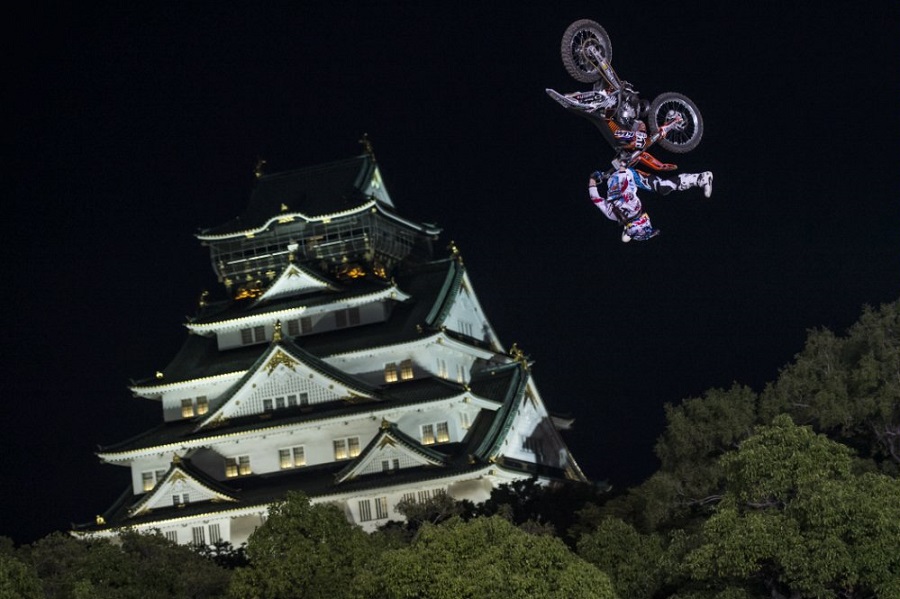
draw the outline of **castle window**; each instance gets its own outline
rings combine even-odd
[[[287,469],[304,466],[306,466],[305,451],[303,446],[295,446],[295,447],[279,449],[279,460],[281,469]]]
[[[395,458],[391,460],[382,460],[381,465],[382,463],[382,471],[387,472],[391,470],[399,470],[399,459]]]
[[[205,527],[201,526],[196,527],[192,527],[192,543],[195,545],[206,545],[205,531]]]
[[[248,345],[250,344],[264,342],[266,339],[264,326],[257,326],[255,327],[240,329],[241,337],[241,341],[243,345]]]
[[[275,408],[277,409],[281,409],[285,408],[285,398],[283,397],[276,397],[275,400]]]
[[[208,400],[206,396],[200,396],[196,398],[196,411],[197,415],[202,415],[208,413]]]
[[[360,517],[360,521],[363,522],[372,520],[371,504],[370,500],[360,500],[358,503],[359,513]]]
[[[340,460],[349,459],[358,456],[360,452],[359,437],[350,437],[343,439],[337,439],[333,441],[335,459]]]
[[[434,444],[435,442],[434,426],[432,424],[428,424],[421,427],[421,440],[422,444],[427,445]]]
[[[162,469],[142,472],[142,487],[145,492],[152,490],[156,485],[166,475],[166,470]]]
[[[192,399],[181,399],[181,414],[183,418],[189,418],[194,416],[194,408]]]
[[[386,497],[379,497],[374,500],[375,504],[375,515],[376,519],[384,519],[388,517],[388,506]]]
[[[222,538],[219,524],[210,524],[209,527],[209,540],[211,544],[215,544],[221,542]]]
[[[421,441],[423,445],[428,445],[438,443],[445,443],[450,441],[448,421],[443,421],[435,424],[427,424],[421,426]]]
[[[177,531],[168,531],[164,534],[166,538],[169,542],[177,544],[178,542],[178,536]]]
[[[190,502],[190,498],[188,493],[184,493],[182,494],[174,494],[172,497],[174,506],[178,507],[186,505]]]
[[[413,370],[413,365],[412,360],[407,359],[400,363],[400,376],[401,380],[407,380],[412,379],[414,375]]]
[[[439,377],[446,379],[449,377],[448,367],[447,366],[447,362],[441,358],[437,358],[437,373]]]
[[[436,439],[438,443],[445,443],[450,441],[448,422],[444,422],[440,422],[436,424]]]
[[[390,363],[385,365],[384,373],[385,381],[389,383],[396,382],[398,379],[398,368],[396,363]]]
[[[273,411],[274,407],[273,404],[273,400],[270,398],[268,398],[263,400],[263,410],[266,412]]]
[[[225,471],[226,477],[231,478],[248,475],[252,473],[250,466],[250,457],[246,455],[240,456],[226,458],[225,463]]]

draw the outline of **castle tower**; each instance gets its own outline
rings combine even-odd
[[[265,517],[269,506],[292,490],[304,491],[314,502],[333,502],[343,507],[349,519],[369,530],[400,516],[393,508],[403,499],[421,501],[440,493],[481,503],[500,484],[537,476],[541,481],[586,480],[558,432],[571,423],[550,415],[534,382],[529,361],[517,348],[505,349],[487,319],[457,249],[451,243],[446,257],[433,256],[440,229],[401,217],[388,194],[372,154],[269,176],[259,172],[246,212],[225,225],[201,231],[197,238],[208,248],[225,299],[213,300],[204,293],[196,315],[188,320],[185,344],[164,370],[131,386],[133,394],[159,403],[162,422],[145,433],[98,451],[102,462],[130,469],[132,483],[120,499],[92,524],[75,527],[78,534],[114,535],[124,526],[141,531],[157,529],[177,543],[244,542]]]

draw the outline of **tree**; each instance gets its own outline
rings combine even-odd
[[[665,573],[661,568],[664,555],[663,543],[657,534],[642,534],[629,524],[617,518],[604,518],[596,530],[580,538],[577,549],[578,555],[604,572],[608,574],[618,595],[632,599],[652,598],[665,580]]]
[[[839,337],[827,330],[811,330],[803,350],[795,358],[794,362],[782,370],[776,382],[765,389],[761,398],[761,416],[765,421],[779,413],[789,413],[796,422],[810,424],[820,431],[857,449],[863,456],[873,458],[886,472],[897,474],[900,469],[900,348],[900,300],[874,309],[866,306],[859,321],[850,328],[846,337]]]
[[[532,597],[567,599],[589,598],[602,599],[615,597],[609,579],[604,573],[575,555],[557,538],[544,535],[534,536],[519,529],[502,517],[476,517],[467,522],[456,517],[440,525],[424,524],[410,547],[384,551],[369,570],[360,572],[355,582],[356,598],[387,599],[414,597],[421,599],[478,598],[494,599]]]
[[[49,598],[114,598],[118,599],[171,598],[190,598],[195,599],[219,597],[226,591],[229,576],[228,572],[198,555],[190,548],[176,545],[157,535],[123,532],[115,543],[105,539],[77,539],[61,533],[53,533],[24,549],[23,553],[41,580],[45,596]]]
[[[251,598],[334,599],[347,596],[351,581],[357,571],[365,570],[375,554],[375,546],[371,538],[360,528],[348,522],[342,510],[331,504],[311,504],[307,496],[301,493],[289,493],[285,501],[271,505],[267,521],[251,535],[247,547],[248,567],[235,569],[229,590],[230,596],[243,599]]]
[[[0,592],[0,599],[40,599],[44,597],[40,581],[33,567],[17,558],[13,550],[11,541],[4,537],[0,541]]]
[[[784,414],[743,443],[740,449],[722,458],[726,481],[726,495],[700,533],[699,545],[685,556],[686,571],[693,579],[715,587],[733,586],[735,580],[744,580],[744,589],[763,588],[773,597],[900,597],[900,506],[895,499],[900,495],[900,480],[874,473],[854,474],[852,450],[804,427],[797,426]]]

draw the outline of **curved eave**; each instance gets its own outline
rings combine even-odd
[[[305,306],[296,306],[291,308],[276,310],[225,320],[201,324],[188,323],[184,324],[191,332],[201,335],[207,335],[263,320],[268,323],[275,317],[305,314],[310,309]],[[315,306],[316,313],[332,311],[336,306],[351,307],[386,299],[402,302],[409,300],[410,296],[394,286],[368,294],[349,297],[330,303]]]
[[[234,378],[240,378],[247,371],[235,371],[233,372],[170,383],[149,386],[133,385],[128,388],[134,395],[150,399],[159,399],[164,393],[183,388],[188,388],[200,385],[204,385],[225,379]]]
[[[326,223],[334,219],[364,212],[376,206],[378,202],[372,199],[356,207],[343,211],[320,215],[309,215],[299,212],[286,212],[270,218],[260,226],[233,232],[211,235],[199,233],[195,235],[200,241],[219,241],[236,238],[252,236],[264,232],[274,224],[290,222],[297,220],[302,220],[308,223],[322,222]]]
[[[228,431],[217,434],[208,434],[218,429],[203,429],[197,432],[195,437],[187,439],[180,439],[166,443],[131,449],[124,451],[100,451],[95,454],[101,461],[111,464],[125,462],[150,454],[173,452],[181,452],[201,447],[209,446],[211,442],[273,433],[280,430],[291,430],[300,426],[316,427],[332,421],[338,422],[348,420],[348,418],[371,419],[372,415],[391,410],[404,411],[409,410],[414,411],[430,405],[448,402],[466,402],[489,409],[495,409],[496,402],[478,397],[470,392],[462,392],[455,396],[438,398],[422,402],[405,405],[386,403],[371,404],[356,414],[339,414],[325,415],[300,422],[286,422],[269,425],[255,426],[251,429]]]

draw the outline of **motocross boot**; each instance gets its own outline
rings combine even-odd
[[[712,190],[713,174],[709,171],[697,174],[679,174],[678,191],[683,191],[694,187],[698,187],[702,188],[705,197],[711,197]]]

